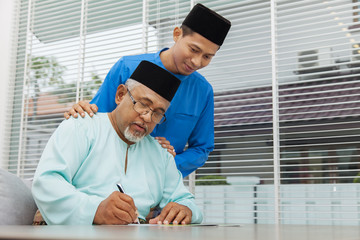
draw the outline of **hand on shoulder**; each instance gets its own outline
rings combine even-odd
[[[64,113],[64,115],[65,119],[69,119],[71,115],[72,116],[75,118],[79,117],[78,116],[79,113],[81,117],[85,117],[85,112],[87,112],[91,118],[98,110],[98,106],[97,108],[96,104],[90,104],[90,102],[88,101],[83,101],[83,100],[76,103],[74,104],[70,110]]]

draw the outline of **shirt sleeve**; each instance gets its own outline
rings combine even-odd
[[[83,125],[71,119],[63,121],[51,137],[44,150],[35,174],[32,189],[32,194],[39,209],[47,224],[62,224],[85,225],[91,225],[93,221],[98,206],[103,199],[97,196],[86,194],[77,190],[72,184],[72,180],[77,171],[86,157],[91,145]]]
[[[111,112],[116,108],[115,97],[117,89],[120,84],[124,84],[127,80],[129,76],[129,69],[126,67],[124,58],[120,58],[113,66],[108,73],[101,86],[96,94],[90,103],[97,105],[99,112]]]
[[[188,148],[183,152],[175,156],[176,164],[181,173],[185,177],[200,167],[204,165],[204,164],[208,158],[209,153],[213,151],[214,147],[214,100],[212,88],[209,92],[206,105],[204,109],[201,113],[199,119],[194,128],[188,140]]]
[[[159,205],[161,209],[165,207],[169,202],[175,202],[182,205],[187,206],[192,212],[192,218],[191,223],[201,223],[203,219],[203,216],[201,211],[195,203],[194,197],[183,184],[183,179],[181,174],[176,167],[175,162],[170,154],[166,154],[170,156],[168,156],[167,163],[167,167],[165,173],[165,179],[164,184],[163,197]]]

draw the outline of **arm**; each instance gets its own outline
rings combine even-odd
[[[49,224],[83,224],[92,225],[94,216],[98,206],[103,199],[94,195],[91,196],[77,190],[72,184],[73,178],[82,162],[86,157],[90,144],[84,130],[81,125],[77,125],[73,120],[66,120],[61,123],[57,130],[53,134],[44,150],[34,177],[32,192],[36,203],[45,220]]]
[[[62,122],[50,139],[44,151],[35,174],[32,191],[35,200],[45,220],[49,224],[71,224],[80,225],[103,224],[128,224],[133,222],[137,217],[135,213],[136,209],[133,199],[127,195],[116,191],[105,197],[94,190],[100,188],[97,186],[83,184],[94,178],[99,177],[93,173],[102,174],[97,171],[98,165],[92,165],[92,160],[88,158],[92,153],[94,139],[99,136],[93,130],[93,120],[71,119]]]
[[[177,167],[185,177],[198,168],[204,165],[207,159],[209,154],[214,148],[214,104],[213,91],[209,91],[208,97],[206,105],[204,109],[201,113],[197,123],[194,128],[188,140],[188,149],[180,154],[177,154],[175,158]]]

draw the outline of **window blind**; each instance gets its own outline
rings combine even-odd
[[[274,222],[274,176],[273,155],[272,93],[271,22],[271,6],[270,1],[208,1],[206,5],[227,17],[232,23],[231,29],[225,41],[209,66],[200,71],[214,87],[215,111],[215,148],[205,165],[197,171],[195,192],[196,200],[202,203],[206,222],[241,223],[251,223]],[[259,188],[266,185],[268,188]]]
[[[279,1],[277,5],[277,38],[278,46],[277,55],[279,60],[277,70],[278,79],[279,107],[280,171],[280,220],[288,223],[305,222],[311,224],[340,224],[359,225],[359,192],[358,175],[360,167],[359,148],[359,138],[360,134],[358,125],[360,105],[359,100],[359,70],[357,64],[357,53],[355,45],[359,40],[360,35],[356,32],[358,1],[305,1],[301,2]]]
[[[359,83],[358,44],[357,21],[358,1],[241,1],[227,8],[224,0],[217,4],[211,1],[215,8],[221,11],[232,20],[233,26],[226,41],[209,67],[201,71],[213,85],[215,93],[215,149],[204,166],[196,172],[198,184],[220,184],[216,186],[201,185],[196,187],[196,196],[198,201],[203,203],[207,221],[217,222],[220,218],[226,223],[267,223],[304,224],[359,225],[359,186],[358,182],[359,164]]]
[[[18,36],[13,90],[12,111],[7,113],[12,120],[8,125],[8,169],[24,178],[32,178],[43,148],[53,131],[63,119],[63,112],[80,99],[91,100],[111,67],[121,56],[156,51],[173,44],[172,31],[175,26],[179,26],[193,5],[200,2],[227,17],[233,23],[228,36],[209,66],[199,71],[213,85],[215,104],[215,148],[204,166],[198,169],[193,177],[184,181],[192,187],[198,205],[204,210],[204,223],[256,223],[360,225],[360,143],[359,139],[360,83],[359,79],[360,67],[359,2],[351,0],[335,0],[331,1],[309,0],[298,1],[282,0],[261,1],[257,0],[215,0],[199,1],[177,0],[172,1],[156,0],[139,1],[91,0],[64,1],[44,0],[20,0],[19,5]]]
[[[63,119],[63,112],[71,107],[77,100],[91,100],[101,84],[111,66],[123,55],[136,54],[143,52],[141,27],[142,21],[141,13],[143,8],[142,1],[51,1],[20,1],[19,44],[18,42],[16,73],[12,124],[9,128],[11,132],[8,168],[24,178],[32,178],[43,149],[52,133]]]

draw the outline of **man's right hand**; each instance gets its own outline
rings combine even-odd
[[[73,105],[71,109],[67,112],[64,113],[64,117],[67,119],[69,119],[71,115],[72,116],[75,118],[77,118],[79,113],[82,116],[80,117],[85,117],[85,111],[92,117],[98,110],[98,106],[97,108],[96,104],[91,104],[87,101],[79,101],[79,102]]]
[[[94,219],[93,223],[100,225],[104,224],[115,225],[124,225],[133,223],[137,221],[136,208],[133,200],[130,196],[120,192],[115,191],[107,198],[100,203],[97,209]]]

